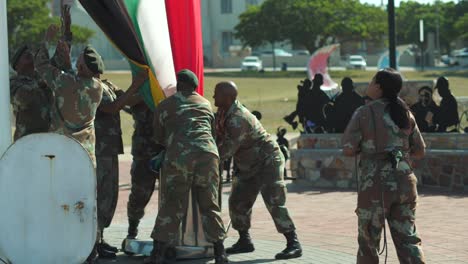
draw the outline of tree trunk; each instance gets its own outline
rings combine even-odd
[[[273,71],[276,71],[276,62],[275,47],[275,43],[273,42],[271,42],[272,46],[272,50],[273,66]]]

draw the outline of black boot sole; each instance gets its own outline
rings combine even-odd
[[[302,256],[302,250],[298,251],[297,251],[292,254],[283,255],[279,255],[283,253],[278,253],[275,257],[275,259],[280,260],[284,260],[289,259],[298,258]]]
[[[247,247],[236,249],[232,248],[227,248],[226,251],[227,254],[237,254],[246,253],[250,253],[254,251],[255,251],[255,249],[253,245],[251,247]]]

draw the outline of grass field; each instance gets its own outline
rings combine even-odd
[[[257,73],[230,72],[226,73],[207,73],[205,76],[205,97],[212,102],[213,90],[217,82],[228,80],[232,80],[239,86],[239,100],[251,110],[257,110],[261,112],[263,116],[262,122],[265,128],[271,133],[275,133],[277,127],[281,125],[287,125],[282,118],[294,110],[297,99],[297,91],[296,87],[300,80],[306,77],[306,72],[275,72]],[[463,71],[446,71],[404,72],[403,75],[410,80],[433,80],[442,75],[447,76],[449,79],[452,91],[455,96],[468,96],[468,70]],[[346,76],[350,77],[356,82],[366,82],[370,80],[376,72],[364,71],[334,71],[329,73],[334,81],[339,83],[342,78]],[[133,121],[130,115],[121,112],[124,144],[131,145],[131,134],[133,130]],[[130,85],[131,79],[130,75],[122,73],[111,73],[104,76],[120,87],[124,89]],[[291,130],[289,126],[287,130]]]

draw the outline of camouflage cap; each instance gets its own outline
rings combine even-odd
[[[11,60],[11,65],[13,69],[15,69],[16,65],[21,57],[29,48],[27,45],[21,45],[16,51]]]
[[[199,82],[197,76],[191,71],[187,69],[183,69],[177,73],[177,81],[180,82],[184,82],[189,84],[193,86],[193,87],[197,87],[199,84]]]
[[[95,74],[103,74],[104,69],[104,65],[103,61],[101,57],[94,48],[88,45],[83,51],[84,60],[87,67]]]

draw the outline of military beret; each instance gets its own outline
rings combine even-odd
[[[27,45],[21,45],[16,51],[11,60],[11,65],[14,70],[18,62],[20,58],[29,48]]]
[[[177,81],[180,82],[184,82],[190,84],[194,87],[197,87],[199,83],[197,76],[191,71],[187,69],[183,69],[177,73]]]
[[[94,48],[88,45],[83,51],[84,60],[87,67],[95,74],[103,74],[104,70],[104,65],[103,61],[101,57]]]

